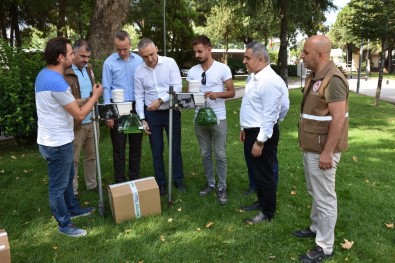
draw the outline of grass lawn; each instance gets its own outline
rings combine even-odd
[[[280,178],[278,190],[277,211],[274,221],[251,226],[243,224],[242,220],[255,214],[254,212],[241,212],[238,208],[255,200],[254,196],[244,196],[243,192],[247,187],[248,181],[242,146],[238,139],[239,131],[238,123],[240,99],[227,101],[228,119],[228,185],[229,205],[221,206],[213,195],[202,198],[198,193],[205,184],[202,165],[192,122],[193,110],[184,111],[182,116],[183,152],[186,193],[181,193],[174,189],[173,195],[174,205],[168,208],[167,197],[162,198],[162,214],[116,225],[109,209],[106,185],[113,183],[111,146],[108,130],[101,126],[100,152],[103,176],[105,213],[104,218],[97,213],[90,217],[75,219],[74,223],[88,231],[88,236],[80,238],[70,238],[57,233],[57,225],[50,212],[48,200],[46,163],[39,153],[36,145],[26,146],[10,143],[0,145],[0,228],[5,228],[9,237],[13,262],[238,262],[298,262],[298,256],[314,246],[314,239],[297,239],[291,234],[295,229],[308,227],[311,200],[306,191],[303,173],[301,153],[297,144],[297,126],[301,96],[298,90],[290,90],[291,107],[290,112],[281,126],[281,134],[278,152],[280,168]],[[395,223],[395,164],[394,160],[395,106],[383,101],[378,108],[373,107],[373,98],[350,94],[350,115],[349,150],[343,154],[337,175],[338,213],[334,257],[330,262],[395,262],[394,228],[386,227],[385,223]],[[153,171],[148,137],[144,136],[141,175],[153,177]],[[83,206],[92,205],[97,207],[98,195],[85,191],[82,177],[80,179],[80,199]],[[355,242],[351,250],[344,250],[340,245],[345,239]],[[211,227],[205,228],[211,222]]]

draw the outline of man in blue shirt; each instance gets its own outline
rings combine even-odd
[[[167,57],[158,56],[155,44],[149,38],[143,38],[138,45],[139,52],[145,62],[136,69],[134,78],[135,82],[136,110],[144,126],[145,131],[149,136],[153,160],[154,171],[161,195],[165,195],[166,191],[166,182],[163,155],[164,146],[163,133],[164,128],[168,136],[169,130],[169,107],[164,107],[169,100],[169,87],[173,86],[175,92],[181,92],[182,86],[182,81],[179,69],[174,59]],[[181,112],[175,110],[173,113],[173,131],[172,156],[174,184],[180,191],[184,192],[183,179],[183,166],[181,150]]]
[[[73,183],[74,195],[78,196],[78,171],[81,148],[84,152],[84,176],[87,189],[93,191],[97,191],[96,172],[96,159],[94,139],[94,130],[91,113],[81,122],[74,121],[74,165],[75,173]],[[91,54],[91,46],[86,40],[77,40],[72,47],[75,54],[72,66],[65,71],[65,78],[71,88],[73,94],[78,104],[81,106],[85,103],[90,96],[95,80],[93,70],[89,62]]]
[[[135,113],[134,78],[134,74],[137,66],[141,64],[142,60],[140,56],[131,52],[131,42],[129,34],[126,31],[122,30],[116,33],[114,40],[114,44],[116,51],[106,59],[103,66],[102,83],[104,91],[103,95],[104,103],[108,104],[112,102],[112,90],[118,90],[120,89],[124,91],[124,102],[133,102],[133,110]],[[118,131],[118,126],[122,123],[122,119],[106,119],[106,126],[110,128],[111,139],[113,146],[114,178],[117,183],[126,181],[125,172],[125,154],[127,137],[129,140],[129,179],[132,180],[140,178],[140,166],[142,143],[142,133],[132,134],[126,135]]]

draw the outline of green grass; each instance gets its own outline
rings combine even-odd
[[[81,238],[68,238],[58,233],[55,220],[51,217],[47,195],[47,174],[45,161],[39,154],[36,146],[25,146],[12,143],[0,144],[0,228],[5,228],[9,236],[13,262],[218,262],[298,262],[298,256],[315,245],[313,239],[297,239],[291,235],[293,230],[308,226],[311,200],[306,191],[303,173],[301,153],[297,144],[297,127],[300,99],[300,91],[294,90],[290,91],[291,108],[287,117],[281,125],[281,135],[278,153],[280,165],[280,179],[278,193],[277,212],[274,221],[253,226],[246,225],[241,221],[255,212],[241,213],[238,206],[251,203],[256,197],[252,196],[246,197],[242,194],[248,184],[246,169],[243,156],[242,145],[238,140],[239,130],[238,120],[240,99],[227,102],[228,116],[228,183],[229,205],[220,206],[214,195],[201,198],[198,193],[205,183],[200,156],[192,124],[193,111],[184,111],[182,116],[183,152],[186,193],[173,192],[174,206],[168,207],[166,198],[162,198],[162,214],[116,225],[110,213],[106,187],[104,191],[105,214],[103,218],[97,213],[90,217],[75,219],[74,223],[88,230],[88,236]],[[372,98],[351,94],[350,99],[350,115],[349,150],[343,154],[337,175],[337,191],[339,203],[339,214],[336,228],[335,255],[331,262],[395,262],[394,229],[386,228],[385,223],[395,223],[395,164],[394,160],[395,106],[384,102],[378,108],[374,107]],[[113,182],[112,173],[111,146],[107,129],[102,126],[100,146],[103,182],[105,186]],[[144,136],[144,146],[141,172],[143,176],[153,176],[153,170],[147,136]],[[98,196],[85,190],[80,179],[80,198],[82,204],[97,206]],[[341,249],[344,238],[355,242],[351,250]],[[208,222],[214,222],[210,228],[205,228]]]

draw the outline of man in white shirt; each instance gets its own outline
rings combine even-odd
[[[179,69],[174,59],[157,55],[157,48],[151,39],[146,38],[142,38],[138,45],[139,52],[144,62],[136,70],[134,77],[134,84],[135,88],[134,92],[136,100],[136,111],[143,123],[145,132],[149,135],[150,144],[152,153],[154,170],[159,189],[162,196],[166,194],[166,185],[165,170],[163,158],[164,143],[163,136],[163,128],[169,137],[169,109],[164,108],[162,105],[169,101],[169,87],[173,86],[174,92],[179,93],[182,89],[182,81]],[[183,184],[183,164],[181,150],[181,111],[173,110],[173,136],[172,155],[174,184],[178,190],[185,192],[186,190]]]
[[[209,38],[205,36],[199,36],[191,42],[195,53],[195,56],[201,63],[191,68],[187,77],[188,81],[198,80],[201,84],[200,91],[204,93],[208,106],[212,108],[217,118],[217,125],[209,126],[200,126],[195,124],[195,131],[199,144],[200,148],[207,181],[207,186],[199,192],[201,196],[206,196],[215,189],[216,183],[214,175],[212,152],[214,151],[218,177],[217,196],[220,204],[225,204],[228,202],[226,188],[227,167],[226,150],[227,124],[225,103],[224,99],[235,97],[235,90],[233,84],[231,71],[228,66],[213,59],[211,53],[212,46]],[[197,114],[199,109],[195,110]]]
[[[246,64],[247,69],[251,74],[251,80],[247,83],[241,106],[240,115],[240,125],[242,129],[240,132],[240,140],[244,142],[244,146],[252,161],[253,173],[257,189],[257,195],[261,211],[255,216],[244,221],[249,224],[254,224],[265,221],[271,221],[274,216],[276,208],[276,183],[273,168],[276,158],[279,133],[278,121],[279,121],[283,96],[287,96],[287,90],[284,81],[273,70],[270,66],[270,59],[266,47],[260,43],[256,42],[252,42],[247,45],[243,63]]]

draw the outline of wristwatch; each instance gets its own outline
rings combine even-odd
[[[263,147],[264,146],[264,142],[257,140],[255,142],[259,147]]]
[[[160,98],[158,98],[158,101],[160,102],[160,106],[161,105],[165,102]]]

